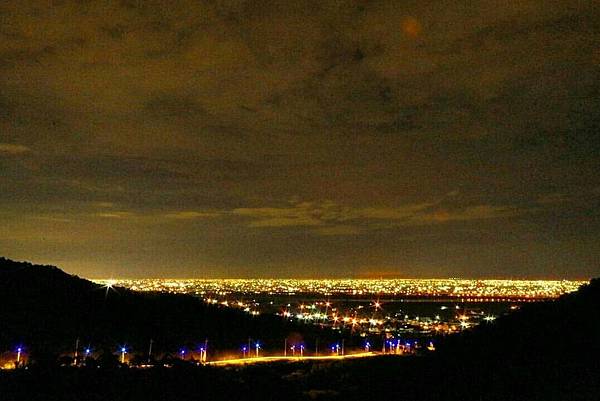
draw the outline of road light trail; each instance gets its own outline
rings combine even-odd
[[[343,355],[315,356],[266,356],[255,358],[245,358],[231,359],[207,362],[206,365],[216,366],[235,365],[272,362],[285,361],[295,361],[293,362],[308,360],[337,360],[369,357],[381,355],[380,353],[372,352],[364,352],[355,354]]]

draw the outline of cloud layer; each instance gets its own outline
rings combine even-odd
[[[592,2],[568,1],[483,1],[467,5],[457,2],[333,1],[201,1],[27,2],[3,2],[0,8],[0,246],[8,256],[58,263],[83,274],[100,276],[113,270],[125,275],[203,275],[308,275],[318,272],[347,276],[369,268],[410,275],[543,276],[584,276],[600,273],[598,246],[593,240],[600,232],[597,212],[600,115],[600,11]]]

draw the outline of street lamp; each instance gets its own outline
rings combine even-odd
[[[208,339],[206,338],[205,339],[203,348],[202,346],[203,354],[202,362],[204,362],[204,364],[207,360],[208,342]]]
[[[77,366],[78,362],[79,350],[79,338],[77,338],[75,344],[74,354],[73,363],[74,366]]]
[[[207,360],[207,345],[205,342],[205,345],[201,347],[200,348],[200,359],[201,363],[205,363]]]
[[[18,347],[17,350],[17,358],[16,363],[17,361],[17,367],[19,366],[21,358],[22,348],[23,347]]]
[[[121,354],[121,363],[124,364],[125,362],[125,355],[127,352],[127,351],[126,347],[122,347],[120,350]]]
[[[303,357],[304,346],[302,343],[300,346],[300,357]]]
[[[256,356],[258,359],[259,355],[260,343],[258,342],[257,341],[255,345],[256,352]]]

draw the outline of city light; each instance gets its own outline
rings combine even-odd
[[[139,291],[146,291],[189,294],[199,298],[212,307],[238,309],[252,316],[263,314],[275,314],[284,319],[304,324],[311,324],[341,332],[348,331],[361,336],[390,334],[400,336],[411,335],[445,335],[474,327],[483,322],[491,323],[500,315],[519,308],[523,303],[556,298],[560,295],[576,290],[585,281],[547,280],[477,280],[455,279],[223,279],[143,279],[121,280],[110,279],[97,281],[111,288],[116,285]],[[430,308],[430,312],[411,313],[407,304],[403,305],[398,302],[413,302],[416,298],[443,304]],[[201,355],[201,359],[206,359],[206,349]],[[284,296],[285,302],[275,300]],[[284,353],[291,351],[286,345]],[[251,350],[249,344],[246,357]],[[495,303],[500,307],[490,307]]]
[[[217,294],[223,297],[229,294],[280,294],[284,295],[321,294],[328,296],[333,294],[356,295],[399,296],[417,296],[456,297],[476,300],[483,299],[491,301],[503,299],[543,299],[556,298],[562,294],[574,291],[587,281],[553,280],[480,280],[458,279],[293,279],[126,279],[119,280],[112,279],[95,281],[111,289],[117,285],[139,291],[157,291],[174,293],[203,294]],[[207,303],[215,304],[226,301],[230,304],[240,305],[233,300],[215,299],[211,296],[206,299]],[[376,309],[381,308],[381,302],[377,301],[373,303]],[[327,308],[331,306],[329,301],[324,304]],[[305,304],[300,309],[308,308]]]

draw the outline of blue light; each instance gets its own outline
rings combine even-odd
[[[125,353],[126,352],[126,348],[124,347],[122,347],[121,350],[122,353]]]
[[[22,352],[22,348],[20,347],[18,348],[17,349],[18,352]]]
[[[86,348],[85,350],[85,354],[88,355],[92,352],[91,351],[90,348]]]

